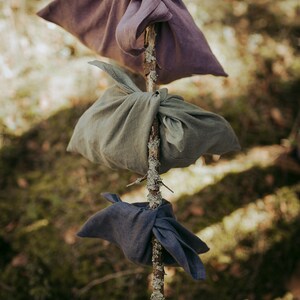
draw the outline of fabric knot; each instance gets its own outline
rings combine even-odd
[[[39,16],[62,27],[78,38],[81,42],[102,56],[114,59],[120,64],[142,75],[144,74],[142,53],[144,48],[143,32],[147,26],[157,23],[156,51],[158,68],[158,84],[165,84],[183,77],[187,77],[197,74],[212,74],[218,76],[227,76],[217,59],[210,48],[204,35],[195,23],[182,0],[142,0],[137,1],[129,0],[82,0],[78,1],[70,0],[55,0],[38,12]]]
[[[154,92],[142,92],[124,71],[117,67],[103,62],[94,61],[90,63],[100,68],[109,74],[115,80],[115,85],[106,90],[104,94],[82,115],[77,124],[67,149],[69,151],[78,152],[93,162],[103,164],[111,168],[127,169],[143,175],[147,173],[148,167],[148,149],[147,149],[149,134],[155,117],[159,118],[160,148],[160,175],[172,168],[186,167],[193,163],[203,154],[221,154],[240,149],[238,141],[230,125],[225,119],[218,115],[204,110],[199,107],[186,102],[180,96],[168,94],[168,90],[164,88]]]
[[[203,264],[198,255],[207,252],[209,249],[203,241],[176,221],[173,211],[171,203],[163,199],[163,204],[154,210],[150,210],[147,202],[143,202],[131,204],[123,202],[118,195],[114,194],[106,193],[102,195],[109,201],[114,204],[98,212],[86,221],[77,235],[83,237],[100,238],[111,242],[119,246],[129,260],[137,264],[147,265],[151,265],[152,249],[152,235],[154,235],[164,248],[163,253],[163,261],[165,265],[176,266],[180,266],[196,280],[205,279],[205,272]]]
[[[157,90],[159,91],[155,91],[159,94],[160,98],[160,102],[162,102],[166,100],[167,100],[169,95],[168,94],[168,89],[166,88],[162,88],[162,89]]]

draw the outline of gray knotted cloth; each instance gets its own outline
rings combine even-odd
[[[229,123],[219,115],[206,111],[194,105],[187,103],[180,96],[169,95],[167,89],[161,89],[154,93],[142,92],[122,70],[109,64],[93,60],[92,64],[107,72],[115,80],[116,85],[110,88],[82,115],[77,124],[68,146],[66,150],[80,153],[94,163],[103,164],[111,168],[127,169],[143,175],[148,171],[147,144],[151,126],[157,114],[160,122],[160,174],[172,168],[181,167],[186,167],[193,163],[203,154],[220,154],[240,149],[238,141]]]
[[[100,238],[111,242],[119,246],[123,251],[125,256],[131,261],[138,264],[147,265],[151,265],[152,249],[152,233],[163,246],[163,261],[165,265],[179,265],[196,280],[205,278],[205,270],[198,254],[207,252],[209,249],[206,244],[176,221],[171,205],[168,201],[164,200],[163,204],[154,210],[150,210],[147,202],[131,204],[124,202],[115,194],[106,193],[102,195],[108,200],[114,204],[98,212],[87,220],[77,235],[83,237]]]

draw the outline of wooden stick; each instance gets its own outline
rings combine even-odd
[[[151,128],[148,145],[148,162],[147,185],[148,192],[147,199],[149,202],[150,209],[155,209],[162,204],[162,197],[160,191],[161,179],[159,173],[159,146],[160,142],[159,133],[159,123],[157,118],[155,118]],[[146,28],[145,35],[145,53],[144,68],[146,79],[147,92],[156,92],[156,87],[157,76],[156,69],[155,40],[156,34],[155,25],[151,25]],[[153,274],[152,284],[153,290],[150,300],[164,300],[164,267],[162,257],[162,246],[154,236],[152,242],[152,252]]]

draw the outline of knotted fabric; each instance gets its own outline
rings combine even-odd
[[[106,63],[95,61],[92,63],[108,73],[115,80],[116,85],[110,88],[82,115],[77,124],[68,146],[66,150],[80,153],[94,163],[103,164],[111,168],[127,169],[143,175],[147,173],[148,168],[147,145],[151,127],[154,119],[157,114],[160,123],[159,127],[161,144],[160,145],[160,173],[164,173],[171,168],[186,167],[193,163],[203,154],[221,154],[239,149],[239,143],[229,123],[219,115],[206,111],[194,105],[185,102],[181,96],[169,95],[167,89],[162,89],[156,92],[142,92],[121,69]]]
[[[149,202],[144,202],[132,204],[122,202],[120,198],[115,194],[106,193],[102,195],[108,200],[114,204],[98,212],[86,221],[77,235],[81,237],[100,238],[111,242],[119,246],[123,251],[127,259],[137,264],[148,265],[152,265],[151,256],[152,258],[152,233],[163,246],[163,263],[166,265],[179,265],[196,280],[205,278],[205,271],[198,254],[207,252],[209,249],[206,244],[195,235],[189,231],[176,221],[171,205],[168,201],[164,200],[162,205],[154,210],[148,209]]]
[[[227,76],[222,67],[212,52],[203,34],[197,26],[182,0],[82,0],[78,1],[70,0],[56,0],[37,13],[46,20],[56,23],[78,38],[85,45],[99,54],[117,61],[122,65],[129,68],[138,73],[143,74],[143,59],[140,54],[144,51],[143,31],[150,24],[157,23],[157,29],[156,48],[158,68],[158,83],[168,83],[174,80],[196,74],[211,74],[219,76]]]

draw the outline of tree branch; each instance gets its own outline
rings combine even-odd
[[[95,279],[88,283],[87,285],[80,289],[76,291],[76,295],[79,296],[83,295],[84,294],[89,291],[89,290],[95,286],[99,285],[105,282],[110,280],[119,278],[125,276],[142,273],[145,273],[145,270],[142,268],[136,268],[138,269],[121,271],[119,272],[110,274],[103,276],[105,277]]]
[[[159,132],[159,123],[157,118],[155,118],[151,128],[148,145],[148,162],[147,185],[148,193],[147,197],[150,209],[155,209],[162,204],[162,197],[160,191],[160,186],[162,181],[159,174],[159,147],[160,143]],[[157,78],[156,67],[155,42],[156,33],[155,29],[155,25],[151,25],[146,28],[145,35],[145,53],[144,68],[146,79],[147,92],[156,92],[156,82]],[[154,236],[152,242],[152,252],[153,274],[152,284],[153,290],[151,297],[151,300],[164,300],[164,267],[162,257],[162,246]]]

